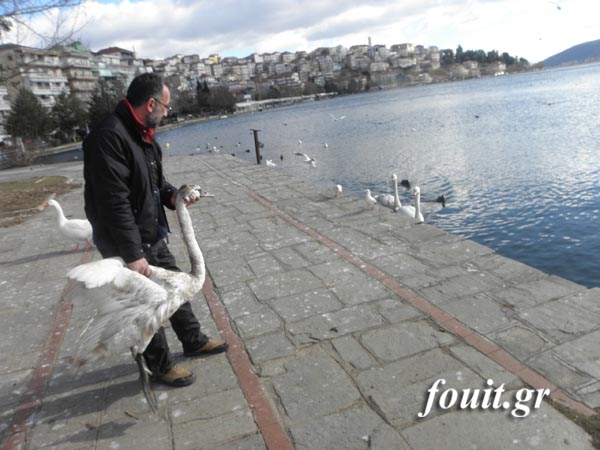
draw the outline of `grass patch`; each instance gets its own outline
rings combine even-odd
[[[7,227],[21,223],[43,210],[42,206],[45,201],[52,196],[58,196],[71,190],[80,188],[81,184],[72,183],[66,177],[58,176],[50,176],[46,177],[36,177],[24,180],[0,183],[0,227]]]

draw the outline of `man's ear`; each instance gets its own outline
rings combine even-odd
[[[145,104],[145,108],[147,111],[149,113],[153,112],[154,109],[156,109],[156,100],[152,97],[148,99]]]

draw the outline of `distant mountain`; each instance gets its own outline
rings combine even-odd
[[[572,47],[548,58],[543,61],[545,68],[565,65],[569,65],[587,63],[596,61],[600,61],[600,40],[596,40],[583,43]]]

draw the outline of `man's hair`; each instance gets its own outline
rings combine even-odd
[[[160,98],[162,95],[164,82],[160,75],[153,73],[144,73],[134,78],[127,91],[127,98],[132,106],[136,107],[141,105],[151,98]]]

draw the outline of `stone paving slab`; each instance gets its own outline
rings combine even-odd
[[[551,409],[542,413],[532,413],[528,418],[528,423],[509,417],[503,417],[504,421],[497,419],[498,412],[482,411],[468,413],[460,412],[454,412],[436,417],[403,431],[411,448],[415,450],[436,450],[442,448],[449,450],[462,450],[466,448],[493,450],[503,450],[509,448],[585,449],[591,448],[589,441],[586,436],[582,435],[574,424],[568,423],[560,430],[555,428],[553,424],[560,419],[557,412]],[[488,425],[496,417],[497,426],[493,427]],[[468,439],[469,447],[465,447],[463,442]]]
[[[383,421],[378,415],[367,407],[344,410],[340,412],[306,421],[292,427],[291,432],[297,449],[344,449],[350,450],[377,449],[382,450],[386,449],[409,450],[410,448],[402,436],[395,430]]]
[[[316,347],[314,350],[299,353],[294,359],[284,364],[286,370],[285,374],[273,377],[272,381],[274,388],[281,399],[287,415],[293,421],[297,419],[304,420],[329,414],[349,407],[361,399],[360,393],[346,372],[326,353]]]
[[[363,200],[345,196],[338,198],[288,174],[226,156],[177,156],[164,160],[168,176],[175,183],[198,182],[215,196],[189,208],[216,295],[239,342],[225,355],[186,359],[170,327],[166,333],[177,361],[197,373],[196,384],[179,390],[154,385],[162,416],[152,416],[139,389],[136,368],[128,355],[72,372],[68,359],[75,347],[77,336],[95,307],[70,292],[66,299],[74,302],[57,359],[43,389],[36,413],[27,424],[27,438],[22,449],[112,449],[116,448],[281,450],[269,437],[273,427],[281,429],[291,449],[419,449],[592,448],[590,436],[546,402],[522,419],[511,418],[509,411],[480,408],[474,411],[435,407],[424,420],[416,415],[424,409],[430,387],[439,379],[447,380],[446,389],[485,389],[487,379],[513,393],[528,387],[515,366],[491,357],[490,349],[501,349],[589,408],[600,407],[599,293],[500,256],[485,247],[425,224],[415,225],[382,208],[368,209]],[[0,440],[8,439],[16,410],[22,408],[48,342],[67,283],[63,275],[86,255],[58,236],[50,211],[45,211],[21,225],[0,230],[0,285],[3,289],[1,325],[5,335],[0,373]],[[245,353],[275,419],[265,424],[237,364]],[[0,171],[2,181],[38,175],[65,174],[81,182],[81,163]],[[215,336],[226,332],[203,292],[192,303],[206,333]],[[168,212],[173,234],[169,245],[183,269],[189,268],[173,214]],[[59,199],[73,217],[83,217],[82,190],[67,193]],[[447,331],[459,328],[441,322],[456,319],[463,327],[458,335]]]

